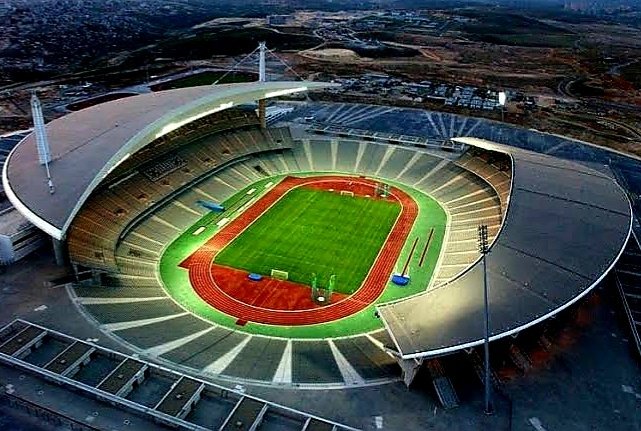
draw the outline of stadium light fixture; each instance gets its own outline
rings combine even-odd
[[[293,94],[307,91],[309,87],[305,86],[301,86],[303,87],[299,87],[287,89],[268,92],[266,93],[264,97],[265,99],[270,98],[276,97]]]
[[[507,95],[506,92],[502,91],[498,93],[498,100],[499,104],[501,107],[501,119],[503,123],[504,121],[504,110],[507,99]]]
[[[229,102],[220,104],[218,107],[205,111],[187,118],[183,120],[177,122],[173,122],[163,127],[160,132],[155,135],[155,140],[183,126],[199,119],[207,116],[233,107],[234,103],[233,100]]]
[[[493,413],[491,403],[490,369],[489,354],[489,311],[488,290],[487,275],[486,256],[489,250],[488,239],[488,229],[487,225],[480,225],[478,228],[478,243],[479,251],[482,255],[483,271],[484,295],[484,322],[485,326],[484,337],[484,353],[485,371],[484,375],[485,393],[485,412],[488,416]]]

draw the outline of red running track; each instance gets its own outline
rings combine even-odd
[[[239,216],[224,227],[205,244],[179,265],[188,269],[191,285],[199,296],[210,305],[222,312],[235,317],[239,320],[266,324],[291,326],[324,323],[349,316],[362,310],[374,302],[383,292],[416,218],[418,214],[418,206],[410,196],[394,186],[390,191],[391,197],[401,203],[402,209],[383,246],[362,285],[354,294],[343,300],[323,307],[301,310],[281,310],[269,309],[246,303],[230,295],[218,285],[212,273],[213,262],[217,252],[233,241],[245,229],[291,189],[296,187],[312,185],[326,189],[348,189],[356,184],[363,186],[370,186],[373,193],[376,182],[365,178],[338,176],[303,177],[288,177],[284,179]]]
[[[312,299],[310,286],[290,281],[275,279],[271,277],[264,277],[259,281],[253,281],[248,278],[249,272],[213,263],[211,268],[212,276],[217,286],[230,296],[244,303],[261,308],[279,310],[299,310],[312,309],[320,307]],[[331,302],[337,302],[345,299],[349,296],[335,291],[331,297]]]

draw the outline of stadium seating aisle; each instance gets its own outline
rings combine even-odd
[[[340,172],[353,172],[355,168],[361,144],[355,141],[341,140],[337,144],[336,170]],[[362,144],[364,148],[366,144]]]
[[[109,303],[84,304],[85,308],[105,327],[109,329],[116,330],[120,328],[140,326],[139,321],[143,321],[149,319],[154,319],[163,318],[180,314],[185,312],[168,297],[165,299],[156,299],[144,302],[144,307],[141,306],[141,302],[136,301],[120,303],[119,302]]]
[[[275,374],[280,363],[287,344],[287,340],[274,338],[260,337],[252,337],[234,359],[224,368],[223,373],[230,376],[244,376],[245,378],[262,381],[271,381]]]
[[[394,179],[398,177],[413,159],[416,152],[402,147],[391,147],[394,148],[387,160],[380,168],[377,175],[384,178]]]
[[[271,176],[279,175],[280,174],[285,173],[286,165],[279,159],[277,154],[270,155],[261,156],[258,162],[261,167]]]
[[[175,317],[160,321],[126,328],[115,331],[115,334],[143,350],[150,349],[183,339],[195,333],[199,333],[212,325],[197,318],[190,314],[174,313]]]
[[[281,154],[283,161],[283,162],[287,168],[287,172],[301,172],[301,169],[296,160],[294,156],[292,151],[286,151],[288,152],[284,152]]]
[[[148,253],[158,258],[161,252],[165,245],[160,241],[147,237],[141,234],[134,228],[123,240],[119,246],[125,246],[130,248],[128,249],[139,250],[144,253]]]
[[[74,288],[75,295],[80,298],[80,302],[86,301],[82,298],[152,298],[165,296],[165,292],[160,285],[153,287],[150,286],[144,287],[139,286],[135,287],[106,287],[102,285],[97,286],[93,285],[76,285]]]
[[[212,330],[192,340],[178,348],[172,350],[164,354],[163,358],[183,365],[198,371],[216,374],[220,374],[229,363],[229,356],[225,357],[250,336],[228,329],[220,327],[214,327]]]
[[[310,158],[307,146],[303,145],[301,141],[296,141],[294,147],[293,145],[292,152],[297,166],[299,167],[301,172],[308,172],[312,170],[312,166],[310,164]]]
[[[167,222],[182,232],[183,231],[201,218],[200,213],[187,206],[179,204],[175,200],[159,209],[156,215],[161,219]]]
[[[250,181],[246,181],[241,177],[235,174],[232,168],[220,172],[214,177],[222,184],[226,187],[231,188],[232,192],[232,195],[236,193],[242,189],[245,185],[250,183]]]
[[[380,165],[386,152],[386,146],[377,144],[368,144],[358,166],[355,169],[356,172],[362,173],[367,175],[374,176]]]
[[[312,384],[325,383],[332,383],[339,382],[343,380],[340,369],[335,360],[330,346],[327,342],[297,341],[293,343],[291,373],[292,371],[292,380],[296,382]]]
[[[484,152],[479,149],[471,149],[458,160],[457,164],[466,168],[473,172],[486,181],[497,193],[499,197],[503,216],[507,208],[507,203],[510,191],[511,179],[511,159],[505,154]]]
[[[400,375],[400,370],[396,361],[384,352],[380,347],[376,345],[366,336],[358,336],[334,341],[337,347],[350,364],[361,377],[366,380],[371,380],[384,379],[391,375]]]
[[[194,189],[196,191],[207,199],[214,202],[222,202],[227,199],[233,195],[233,189],[229,187],[224,184],[215,176],[211,176],[211,177],[203,181],[197,185]]]
[[[143,257],[137,256],[133,257],[120,255],[116,255],[116,262],[120,271],[132,275],[153,277],[157,272],[157,260],[148,260]]]

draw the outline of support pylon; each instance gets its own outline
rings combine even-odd
[[[265,59],[267,48],[265,42],[259,42],[259,82],[266,82],[266,66]],[[263,129],[267,127],[266,120],[266,101],[263,99],[258,99],[258,114],[260,126]]]
[[[52,159],[43,116],[41,104],[35,92],[33,92],[30,100],[34,127],[34,132],[36,139],[37,150],[40,164],[44,166],[47,179],[47,183],[50,194],[54,194],[55,190],[49,167],[49,164]]]

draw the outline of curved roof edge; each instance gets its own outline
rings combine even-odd
[[[2,182],[5,193],[11,203],[23,216],[37,227],[52,237],[57,240],[62,240],[63,235],[61,230],[40,217],[28,208],[15,194],[9,184],[7,173],[8,163],[5,162],[2,171]],[[7,158],[7,162],[13,153],[22,142],[22,141],[14,147]]]
[[[146,94],[104,103],[66,115],[49,123],[46,127],[50,142],[53,159],[50,165],[51,174],[56,187],[55,193],[51,195],[37,174],[43,169],[38,162],[34,133],[30,134],[15,147],[7,158],[2,174],[4,188],[10,201],[29,221],[56,239],[62,239],[77,213],[90,195],[109,173],[130,156],[158,138],[199,118],[242,104],[302,92],[336,86],[330,83],[301,81],[285,81],[281,82],[258,82],[212,86],[193,87]]]
[[[430,346],[427,342],[422,349],[408,339],[415,337],[419,338],[426,333],[421,334],[421,330],[427,329],[421,327],[420,317],[423,313],[414,307],[413,312],[417,320],[403,317],[402,313],[391,311],[392,307],[415,301],[414,306],[426,311],[416,301],[425,300],[434,292],[439,291],[443,292],[453,285],[467,281],[461,279],[466,276],[473,282],[480,282],[478,278],[470,274],[480,267],[480,260],[476,262],[456,279],[437,288],[409,298],[381,305],[377,307],[383,322],[395,345],[396,350],[391,353],[403,359],[415,359],[439,356],[451,353],[483,344],[483,337],[473,336],[466,341],[443,346]],[[610,177],[575,162],[559,161],[563,166],[578,174],[586,174],[611,181],[625,199],[628,213],[627,222],[624,239],[619,247],[615,247],[616,252],[607,257],[608,265],[589,285],[546,313],[520,324],[515,322],[510,329],[494,334],[490,337],[490,341],[495,341],[518,333],[546,320],[573,305],[594,289],[607,275],[617,263],[624,251],[631,234],[633,226],[632,209],[631,203],[623,189]],[[553,161],[557,158],[481,139],[467,137],[465,138],[453,138],[458,142],[472,146],[505,153],[510,155],[518,164],[518,159],[527,160],[528,155],[534,158],[534,163],[543,165],[545,160]],[[501,240],[508,242],[504,236],[504,225],[501,230],[494,244]],[[446,331],[448,322],[442,322],[439,330]],[[461,295],[460,289],[456,292],[451,295]],[[513,187],[520,188],[519,184],[514,183]],[[509,262],[502,269],[509,268]],[[408,350],[413,343],[413,351]],[[489,309],[492,315],[492,302]],[[423,307],[429,304],[421,303]],[[488,289],[492,290],[492,284]],[[465,337],[459,337],[460,341]]]

